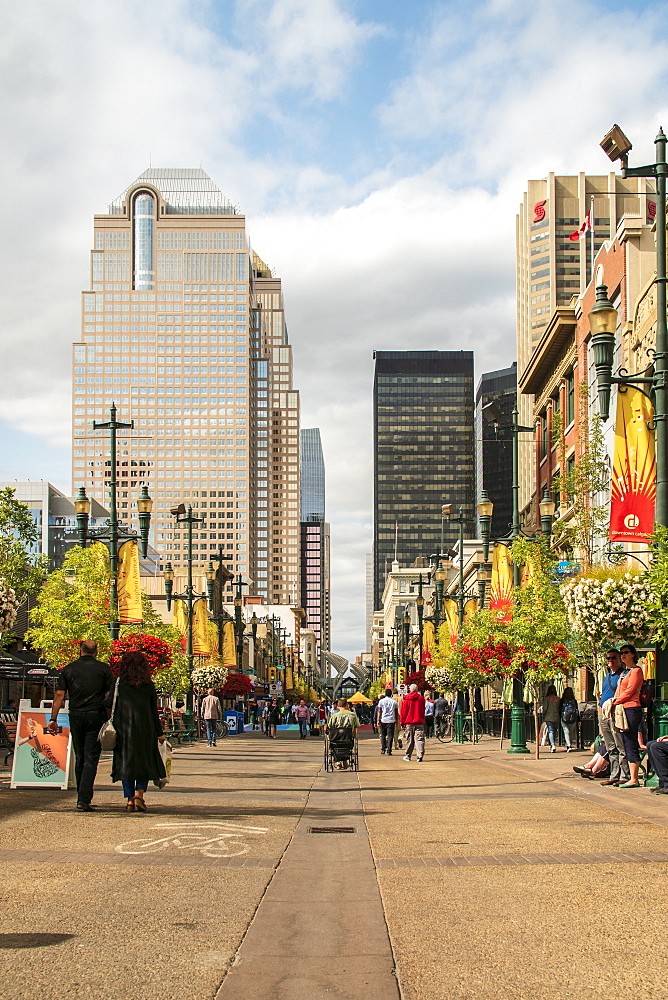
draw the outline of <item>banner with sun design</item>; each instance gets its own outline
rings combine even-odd
[[[493,551],[489,608],[497,614],[499,623],[506,624],[512,620],[513,592],[513,575],[511,558],[508,546],[501,544],[495,544]]]
[[[638,389],[630,386],[625,392],[618,392],[612,482],[610,524],[610,539],[614,542],[644,542],[653,531],[656,489],[655,433],[651,426],[653,419],[653,410],[650,400]]]

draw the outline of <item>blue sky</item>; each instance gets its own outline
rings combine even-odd
[[[70,347],[78,332],[80,292],[85,286],[93,216],[148,166],[202,166],[246,216],[254,247],[282,278],[304,426],[320,426],[327,468],[328,513],[332,524],[333,649],[353,657],[364,645],[364,556],[371,546],[371,398],[373,349],[475,347],[477,373],[505,366],[514,359],[514,219],[527,179],[549,172],[608,171],[598,140],[616,120],[633,140],[636,162],[653,159],[653,138],[667,111],[668,21],[666,4],[541,0],[477,0],[471,3],[384,0],[142,0],[72,0],[66,4],[33,0],[5,6],[0,51],[1,176],[4,182],[0,360],[2,370],[0,479],[49,479],[64,489],[69,483]]]

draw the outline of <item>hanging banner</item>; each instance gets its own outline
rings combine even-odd
[[[173,603],[173,624],[184,637],[187,635],[188,626],[187,621],[187,614],[186,603],[180,599],[176,599]]]
[[[210,652],[208,633],[208,619],[207,602],[205,598],[200,598],[193,603],[193,654],[207,656]]]
[[[458,636],[459,626],[458,611],[457,602],[451,598],[444,598],[443,603],[443,613],[452,645],[456,644]]]
[[[433,621],[424,621],[423,626],[423,638],[422,661],[421,666],[425,667],[433,664],[433,652],[435,636]]]
[[[495,544],[493,551],[489,609],[497,613],[499,623],[506,624],[512,620],[513,588],[513,575],[509,548],[502,544]]]
[[[476,614],[478,610],[478,600],[475,598],[470,598],[465,601],[463,611],[464,622],[469,622]]]
[[[654,529],[654,516],[656,489],[655,432],[647,426],[653,419],[653,408],[648,398],[636,388],[630,386],[625,392],[618,391],[612,481],[610,522],[610,540],[614,542],[645,542]]]
[[[119,550],[117,579],[119,620],[121,624],[137,623],[143,621],[143,612],[141,598],[140,573],[138,546],[136,540],[129,540],[122,544]]]
[[[236,670],[236,648],[234,626],[233,621],[226,621],[223,627],[223,666]]]
[[[291,668],[286,668],[285,673],[285,689],[290,690],[294,689],[294,679],[293,672]]]

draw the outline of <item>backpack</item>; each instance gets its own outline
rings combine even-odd
[[[571,724],[577,721],[578,717],[578,706],[577,702],[568,700],[570,701],[563,702],[561,714],[562,721],[567,724]]]

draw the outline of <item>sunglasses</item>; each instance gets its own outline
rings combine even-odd
[[[632,654],[633,652],[632,650],[628,649],[623,649],[619,651],[621,655],[628,654]]]

